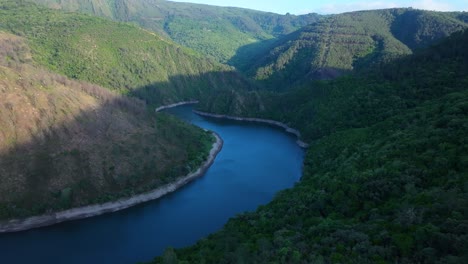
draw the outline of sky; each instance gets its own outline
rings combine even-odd
[[[371,0],[367,1],[363,0],[329,0],[325,1],[321,0],[172,0],[170,1],[183,2],[200,3],[221,6],[231,6],[240,7],[283,14],[289,13],[298,15],[308,13],[333,14],[361,10],[377,9],[399,7],[411,7],[419,9],[442,11],[468,11],[468,0],[452,0],[450,1],[436,0]]]

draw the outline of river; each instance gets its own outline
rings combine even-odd
[[[160,199],[117,212],[100,216],[58,224],[53,226],[15,233],[0,235],[0,263],[135,263],[139,261],[150,261],[154,256],[161,255],[167,246],[181,247],[193,244],[198,240],[220,229],[229,218],[245,211],[253,211],[260,205],[268,203],[278,191],[292,187],[300,178],[304,155],[304,151],[295,143],[296,138],[280,129],[266,125],[235,121],[219,120],[198,116],[192,112],[192,106],[188,105],[165,110],[165,111],[200,127],[217,132],[224,139],[224,147],[204,176],[192,182],[175,192]]]

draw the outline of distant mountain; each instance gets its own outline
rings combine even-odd
[[[26,39],[0,31],[0,220],[23,217],[113,200],[147,191],[172,181],[199,166],[209,152],[213,138],[209,133],[166,116],[149,111],[143,101],[119,95],[99,86],[85,82],[73,80],[35,65]]]
[[[388,10],[365,11],[355,12],[329,16],[303,28],[280,39],[272,46],[271,50],[252,59],[255,63],[250,66],[246,71],[248,75],[263,83],[269,88],[284,89],[290,86],[312,79],[330,79],[353,70],[374,67],[379,64],[401,56],[411,54],[414,50],[423,48],[436,41],[468,26],[463,17],[463,13],[449,13],[426,11],[410,9],[386,9]]]
[[[152,31],[169,36],[172,40],[225,63],[229,61],[231,65],[238,66],[246,63],[251,53],[264,49],[263,45],[251,46],[251,48],[238,55],[236,61],[230,61],[240,47],[250,44],[278,37],[292,32],[308,24],[315,22],[320,16],[315,14],[297,16],[293,15],[282,15],[246,9],[229,7],[223,7],[186,3],[174,2],[162,0],[35,0],[33,1],[53,8],[77,12],[82,12],[110,18],[118,21],[135,22],[141,26]]]
[[[51,70],[65,75],[71,78],[92,82],[123,94],[132,94],[136,95],[153,105],[157,105],[189,99],[200,98],[204,93],[214,89],[231,88],[242,89],[251,85],[230,67],[211,60],[162,36],[130,24],[120,23],[88,15],[53,10],[27,2],[20,3],[16,1],[0,0],[0,29],[22,36],[28,40],[35,61]]]
[[[455,32],[468,26],[466,14],[454,12],[437,12],[403,8],[355,12],[324,16],[313,14],[298,16],[277,14],[245,9],[174,2],[162,0],[140,0],[136,1],[124,0],[35,0],[35,2],[54,8],[103,16],[120,21],[135,22],[145,28],[167,36],[179,44],[193,49],[216,60],[233,66],[269,89],[283,90],[311,79],[330,79],[355,70],[374,66],[401,56],[409,54]]]
[[[272,262],[291,263],[465,263],[468,258],[466,247],[468,210],[468,60],[468,30],[455,33],[435,46],[417,51],[412,55],[382,65],[372,70],[327,81],[315,81],[285,93],[262,92],[256,96],[237,94],[242,104],[218,95],[219,101],[210,105],[216,113],[218,109],[236,110],[238,115],[270,118],[282,121],[293,127],[299,128],[304,138],[310,145],[305,161],[302,179],[293,188],[279,193],[272,202],[252,212],[239,215],[229,221],[224,228],[190,247],[181,249],[169,249],[152,263],[166,263],[170,260],[194,263],[268,263]]]

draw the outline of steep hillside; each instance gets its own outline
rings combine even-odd
[[[463,19],[462,13],[446,13],[426,11],[409,9],[410,10],[404,10],[400,9],[395,11],[395,18],[391,26],[391,30],[396,38],[413,50],[426,47],[438,39],[443,38],[449,35],[454,31],[459,30],[467,25],[460,24],[460,21],[467,23],[466,19]]]
[[[228,62],[236,53],[239,48],[246,45],[259,42],[287,34],[317,20],[319,15],[313,14],[299,16],[289,15],[282,15],[239,8],[223,7],[195,4],[174,2],[163,0],[88,0],[84,1],[76,0],[34,0],[34,2],[43,4],[52,8],[82,12],[110,18],[120,21],[130,21],[135,22],[145,28],[155,32],[165,34],[178,43],[210,56],[221,62]],[[251,52],[264,49],[262,45],[256,45],[238,55],[237,61],[231,61],[232,65],[244,64]]]
[[[402,55],[411,54],[414,50],[422,48],[467,26],[466,14],[460,13],[448,13],[406,9],[392,9],[356,12],[326,16],[312,14],[300,16],[274,14],[245,9],[172,2],[163,0],[143,0],[139,1],[121,0],[104,1],[100,0],[35,0],[35,2],[54,8],[72,11],[78,11],[107,17],[120,21],[132,21],[152,31],[165,34],[180,44],[194,49],[219,61],[232,65],[269,88],[280,90],[310,79],[331,79],[358,68],[363,68],[393,59]]]
[[[177,250],[169,249],[155,264],[176,259],[193,263],[281,262],[286,263],[465,263],[468,259],[467,243],[468,207],[468,72],[468,31],[455,34],[438,45],[377,69],[372,73],[328,81],[315,82],[301,89],[259,100],[265,110],[263,117],[283,119],[292,126],[299,127],[310,144],[301,181],[294,188],[282,192],[269,204],[252,213],[246,213],[230,220],[223,229],[189,248]]]
[[[407,9],[386,9],[388,10],[366,11],[354,12],[330,16],[310,25],[279,40],[268,53],[256,57],[251,61],[257,61],[247,71],[250,76],[264,83],[268,87],[280,90],[310,79],[331,79],[355,69],[361,69],[385,62],[403,55],[411,54],[415,49],[422,48],[467,26],[459,17],[459,13],[449,13],[435,12]]]
[[[141,87],[136,94],[149,103],[156,105],[193,98],[199,98],[203,93],[215,89],[232,87],[243,88],[250,86],[245,80],[229,67],[205,58],[194,52],[156,34],[129,24],[119,23],[104,19],[81,14],[67,13],[52,10],[24,1],[0,0],[0,29],[25,37],[30,44],[34,61],[54,71],[75,79],[85,80],[123,93],[135,93],[136,89]]]
[[[107,201],[149,190],[182,176],[199,165],[208,153],[213,139],[210,134],[161,114],[156,115],[140,100],[120,96],[96,85],[71,80],[65,77],[31,65],[32,61],[28,46],[22,38],[13,35],[0,32],[0,219],[15,217],[21,217],[99,202]]]

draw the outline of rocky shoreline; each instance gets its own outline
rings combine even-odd
[[[218,134],[212,132],[216,139],[216,142],[214,143],[207,159],[197,170],[181,178],[174,182],[158,188],[149,192],[111,202],[69,209],[64,211],[31,217],[24,219],[16,219],[0,222],[0,233],[16,232],[40,227],[52,225],[63,222],[68,221],[86,218],[125,209],[145,202],[157,199],[169,193],[173,192],[191,181],[203,175],[206,171],[213,163],[217,155],[221,150],[223,145],[223,141]]]
[[[248,118],[232,116],[217,114],[210,113],[193,110],[193,112],[199,115],[203,116],[224,119],[252,122],[264,123],[280,127],[284,129],[285,129],[285,131],[294,135],[298,138],[297,139],[296,143],[302,148],[308,148],[309,146],[310,145],[301,140],[301,135],[299,131],[290,127],[283,123],[278,121],[268,119],[254,118]]]
[[[252,118],[240,117],[218,114],[216,114],[194,110],[192,111],[199,115],[204,116],[222,119],[227,119],[232,120],[252,122],[264,123],[280,127],[284,129],[288,133],[294,134],[297,138],[296,143],[302,148],[308,148],[309,144],[301,140],[301,136],[300,132],[296,129],[292,128],[281,122],[273,120],[268,119],[256,118]],[[162,111],[162,110],[188,104],[196,104],[200,102],[197,100],[193,100],[191,101],[185,101],[167,105],[156,108],[156,112]]]
[[[165,109],[176,107],[182,105],[192,104],[196,104],[200,102],[197,100],[192,100],[190,101],[185,101],[171,104],[167,105],[161,106],[155,109],[155,112],[157,112],[161,111]]]

